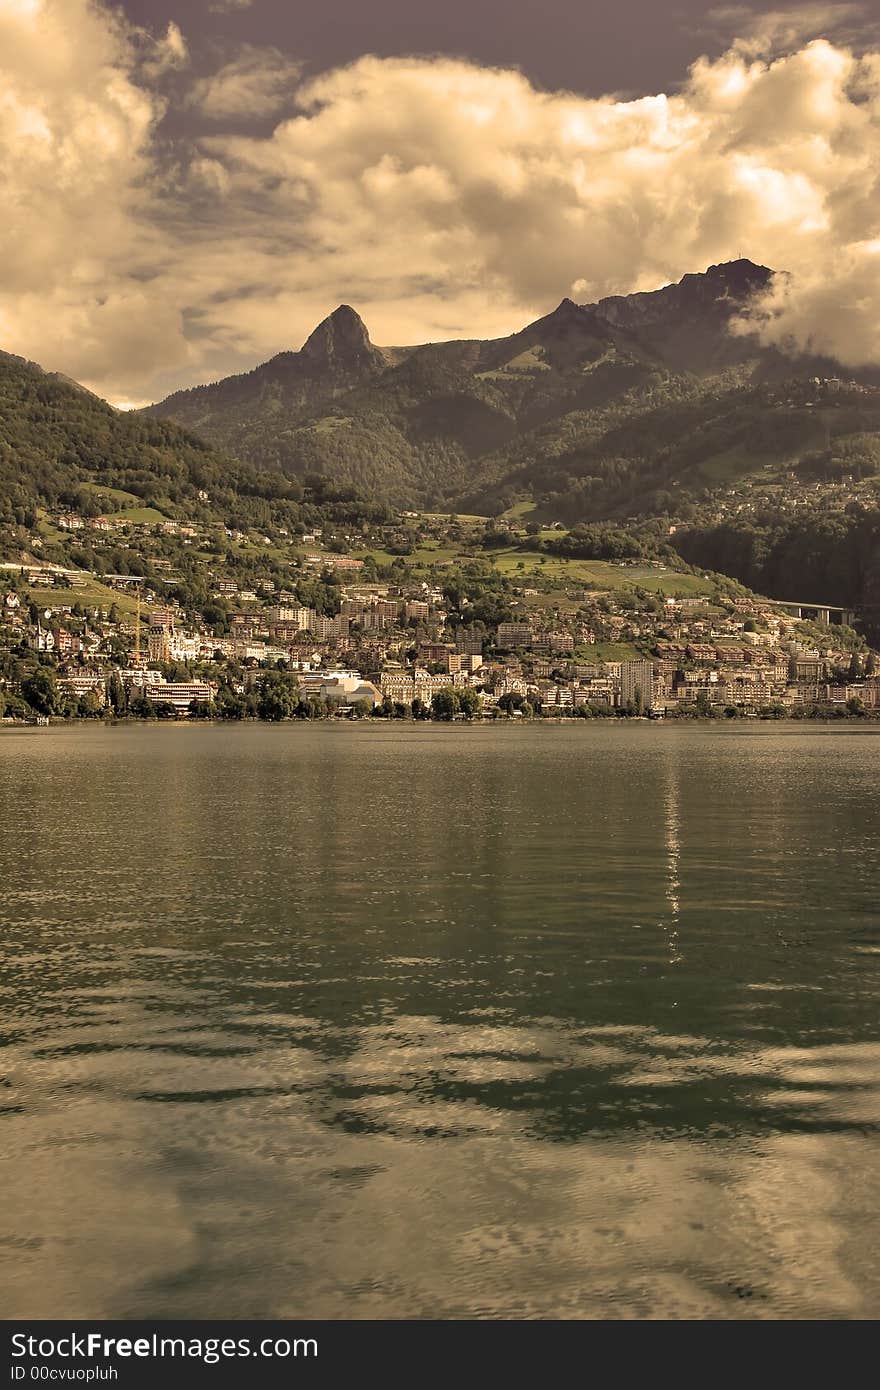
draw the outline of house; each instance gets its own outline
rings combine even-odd
[[[105,677],[100,674],[88,672],[74,672],[60,679],[58,683],[61,688],[78,698],[88,693],[92,692],[97,695],[102,705],[106,704],[107,696]]]

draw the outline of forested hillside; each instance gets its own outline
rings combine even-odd
[[[361,517],[366,511],[382,513],[323,480],[287,478],[276,471],[262,471],[233,460],[173,423],[117,411],[86,391],[25,361],[0,354],[0,545],[6,553],[26,547],[41,511],[73,511],[84,517],[94,517],[130,505],[132,496],[166,516],[220,522],[230,527],[313,525],[325,504]]]
[[[787,521],[762,515],[747,523],[730,523],[680,532],[674,539],[677,550],[689,563],[713,568],[768,596],[793,600],[842,604],[859,612],[867,631],[876,641],[880,636],[880,510],[855,507],[850,512]]]

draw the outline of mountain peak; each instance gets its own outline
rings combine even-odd
[[[710,265],[704,273],[708,276],[730,278],[734,277],[751,278],[765,278],[773,274],[768,268],[752,261],[747,258],[742,257],[729,261]]]
[[[705,272],[685,274],[680,281],[657,290],[610,297],[600,301],[594,308],[604,322],[632,331],[641,331],[647,328],[668,334],[673,331],[680,334],[685,323],[699,323],[709,333],[721,331],[732,316],[743,308],[753,295],[767,288],[773,277],[773,272],[746,259],[709,266]]]
[[[564,297],[556,308],[533,324],[528,326],[523,332],[528,334],[531,330],[537,327],[557,332],[568,333],[574,326],[582,324],[586,317],[586,312],[583,307],[579,306],[569,297]]]
[[[578,305],[569,297],[564,297],[553,311],[547,315],[545,321],[549,323],[559,323],[564,324],[581,319],[584,312],[582,307]]]
[[[320,323],[307,340],[302,349],[303,355],[315,362],[327,366],[348,366],[372,358],[376,352],[371,343],[367,328],[355,310],[347,304],[342,304]]]
[[[696,280],[723,287],[734,294],[749,295],[757,289],[766,288],[773,276],[772,271],[745,258],[740,258],[736,260],[709,266],[703,275],[685,276],[682,282]]]

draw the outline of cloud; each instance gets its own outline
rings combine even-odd
[[[880,345],[867,330],[872,311],[880,323],[867,243],[880,233],[880,61],[818,40],[775,60],[754,59],[734,47],[717,61],[698,60],[679,93],[626,101],[537,92],[522,75],[443,60],[368,58],[306,84],[298,93],[299,113],[266,138],[212,138],[205,148],[227,170],[233,195],[257,209],[265,226],[294,228],[307,246],[311,273],[381,303],[399,300],[403,290],[420,311],[426,295],[454,308],[465,299],[500,304],[506,314],[540,312],[569,292],[582,299],[655,286],[740,253],[795,275],[793,286],[776,304],[767,334],[803,345],[819,334],[848,361],[880,359]],[[798,285],[824,284],[823,307],[838,287],[851,307],[862,275],[867,302],[865,331],[853,339],[842,315],[814,324],[806,306],[818,295],[800,296]],[[465,331],[483,331],[479,317]]]
[[[112,381],[121,363],[146,360],[141,343],[152,334],[157,305],[143,303],[155,261],[168,255],[151,223],[154,131],[163,109],[160,99],[135,79],[142,64],[155,64],[155,47],[137,43],[135,35],[113,15],[98,11],[86,0],[0,0],[0,185],[3,189],[3,215],[0,219],[0,344],[102,383]],[[184,363],[189,355],[178,313],[175,325],[167,331],[161,349],[170,361]],[[139,294],[142,298],[140,317],[126,317]],[[133,341],[119,352],[124,323]],[[163,43],[173,49],[178,44],[172,28]]]
[[[196,81],[190,89],[187,103],[211,121],[247,119],[263,120],[292,105],[295,85],[302,67],[275,49],[245,45],[239,51],[237,57],[212,74]]]
[[[880,243],[879,239],[848,247],[798,275],[776,277],[771,289],[736,326],[737,331],[749,332],[757,328],[765,342],[774,344],[787,352],[803,351],[835,357],[845,364],[854,367],[880,363]]]
[[[877,20],[872,20],[864,3],[847,3],[843,0],[826,4],[821,0],[809,0],[784,9],[756,9],[750,5],[738,4],[723,5],[710,10],[707,16],[709,27],[727,33],[733,50],[752,57],[778,56],[792,51],[802,44],[818,37],[829,38],[854,48],[868,47],[878,36]]]
[[[0,176],[5,213],[0,225],[0,345],[70,373],[113,398],[140,399],[248,366],[282,348],[299,345],[318,320],[340,301],[355,303],[380,343],[512,332],[568,294],[583,302],[605,294],[652,288],[740,254],[788,272],[755,320],[768,341],[837,354],[846,363],[880,362],[880,52],[798,32],[790,47],[757,50],[744,27],[718,59],[699,58],[677,91],[629,100],[537,91],[522,74],[442,58],[364,58],[303,83],[292,60],[273,50],[246,48],[206,77],[187,76],[185,36],[173,26],[156,41],[88,0],[0,0]],[[172,138],[162,118],[184,84],[185,133]]]
[[[150,78],[160,77],[168,72],[184,68],[188,65],[189,59],[188,46],[181,30],[177,24],[172,21],[168,23],[164,37],[155,41],[148,32],[143,30],[135,31],[146,50],[142,63],[143,72]]]

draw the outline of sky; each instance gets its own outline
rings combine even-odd
[[[268,0],[0,0],[0,347],[69,374],[117,404],[139,404],[255,365],[281,350],[299,347],[316,324],[341,301],[358,308],[375,342],[387,345],[512,333],[568,296],[584,304],[607,294],[650,289],[740,255],[784,272],[748,321],[769,343],[829,353],[854,366],[880,362],[880,2],[755,6],[660,0],[448,0],[428,7],[415,0],[326,0],[311,6]]]

